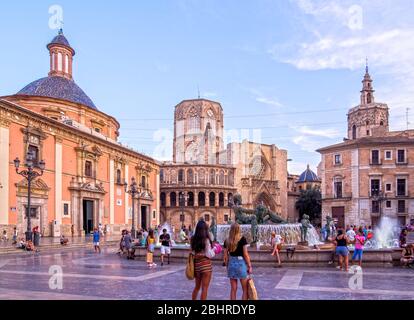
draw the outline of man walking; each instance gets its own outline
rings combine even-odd
[[[94,228],[93,239],[93,241],[95,252],[100,253],[101,253],[100,242],[100,233],[98,229],[96,228]]]
[[[161,266],[165,265],[164,264],[164,256],[167,255],[168,257],[168,265],[170,264],[171,246],[172,246],[170,233],[169,235],[167,232],[167,229],[163,229],[163,232],[160,237],[161,247]]]

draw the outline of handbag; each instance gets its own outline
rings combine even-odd
[[[248,300],[254,301],[259,300],[257,292],[254,281],[251,275],[248,280]]]
[[[147,255],[147,263],[153,263],[153,254],[152,252],[148,252]]]
[[[195,276],[194,263],[194,254],[192,253],[190,253],[188,257],[187,263],[186,266],[186,271],[185,269],[186,276],[188,280],[194,280]]]

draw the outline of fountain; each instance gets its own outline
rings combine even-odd
[[[374,239],[368,240],[365,244],[365,249],[384,249],[399,248],[399,230],[400,230],[397,219],[389,217],[382,217],[379,224],[374,231]]]
[[[258,243],[265,245],[270,245],[271,241],[271,237],[272,231],[279,235],[281,235],[284,240],[284,244],[290,246],[297,245],[301,240],[301,224],[285,224],[281,225],[271,224],[266,225],[259,225],[257,232],[257,238]],[[217,239],[219,243],[223,244],[229,235],[230,227],[229,225],[217,225]],[[322,243],[320,241],[319,236],[315,228],[308,229],[308,240],[309,246],[321,245]],[[249,243],[253,242],[250,225],[241,225],[241,229],[242,235],[246,238]]]
[[[172,247],[175,248],[188,248],[189,246],[189,244],[177,244],[174,240],[174,236],[172,230],[172,229],[169,223],[165,222],[161,227],[160,231],[160,235],[162,232],[162,230],[166,229],[168,234],[170,234],[172,241],[171,239]],[[161,243],[159,242],[159,238],[158,236],[156,247],[161,247]]]

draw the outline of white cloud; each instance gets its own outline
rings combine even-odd
[[[273,106],[278,107],[282,107],[282,104],[279,102],[273,99],[264,97],[257,97],[256,100],[257,102]]]
[[[298,132],[304,135],[305,135],[328,138],[336,138],[341,136],[340,130],[331,128],[325,129],[314,129],[307,126],[302,126],[300,127],[292,127],[292,129],[294,129]]]
[[[293,161],[288,163],[288,172],[291,174],[295,174],[299,175],[306,170],[308,163],[300,162],[296,162],[293,158]]]
[[[255,101],[260,103],[275,107],[283,107],[283,104],[279,102],[276,98],[267,96],[265,95],[259,90],[252,88],[251,89],[247,89],[255,96]]]
[[[297,37],[293,37],[291,42],[278,44],[272,47],[269,51],[272,57],[278,61],[293,65],[297,69],[305,71],[346,69],[351,70],[363,70],[366,57],[368,57],[372,75],[374,79],[381,75],[383,80],[381,84],[376,84],[376,100],[388,103],[393,114],[403,114],[406,107],[414,106],[414,40],[414,25],[411,15],[414,6],[414,2],[392,0],[374,1],[360,0],[290,0],[297,6],[303,26],[303,32]],[[361,29],[351,27],[356,8],[360,8],[363,22]],[[400,120],[391,125],[392,129],[404,129],[404,121]]]
[[[304,135],[300,135],[292,138],[292,142],[297,145],[301,148],[301,150],[311,153],[313,153],[318,149],[324,146],[328,145],[325,141],[318,139],[312,138],[308,136]]]

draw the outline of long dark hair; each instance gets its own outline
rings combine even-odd
[[[192,238],[191,239],[191,247],[193,251],[198,252],[203,252],[205,249],[206,240],[207,240],[211,241],[209,235],[209,229],[207,224],[204,220],[200,220],[202,221],[199,221],[196,227],[195,232]]]

